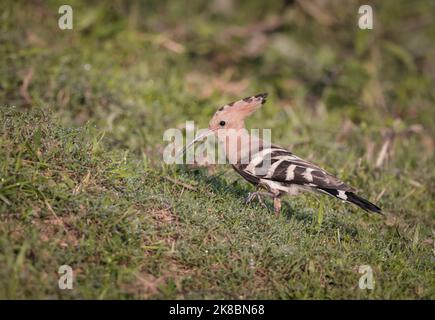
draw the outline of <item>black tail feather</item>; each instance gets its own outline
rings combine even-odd
[[[382,209],[365,199],[357,195],[352,192],[348,191],[343,192],[336,189],[324,188],[320,188],[318,189],[329,194],[339,199],[347,201],[352,203],[358,206],[364,210],[370,212],[374,212],[380,214],[382,214]],[[341,192],[342,194],[338,193]]]
[[[364,210],[377,213],[382,214],[382,212],[381,208],[380,208],[374,204],[363,198],[358,196],[355,194],[351,192],[346,192],[347,197],[348,197],[347,201],[348,201],[355,204]]]

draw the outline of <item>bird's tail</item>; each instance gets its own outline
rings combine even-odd
[[[363,198],[350,191],[343,191],[335,189],[331,189],[323,188],[321,190],[337,198],[354,204],[358,206],[364,210],[369,212],[373,212],[377,213],[382,214],[382,212],[381,208],[380,208],[374,204]]]
[[[348,197],[347,201],[348,201],[355,204],[366,211],[369,211],[377,213],[382,214],[381,208],[361,197],[360,197],[352,192],[346,192],[346,193]]]

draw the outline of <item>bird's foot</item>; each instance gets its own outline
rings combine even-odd
[[[246,197],[245,203],[248,204],[252,202],[255,198],[258,198],[258,200],[262,206],[266,207],[266,206],[262,198],[262,196],[270,196],[272,195],[266,192],[251,192],[250,194],[249,192],[247,199]]]

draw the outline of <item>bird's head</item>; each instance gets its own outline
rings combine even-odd
[[[262,93],[239,100],[220,107],[216,112],[210,121],[208,130],[205,131],[194,139],[184,150],[184,152],[191,147],[194,143],[212,135],[217,134],[221,137],[224,137],[232,134],[236,131],[236,137],[238,132],[245,129],[245,119],[265,103],[268,95],[267,93]]]
[[[209,128],[210,132],[216,133],[220,130],[226,130],[230,129],[239,130],[245,128],[245,119],[254,112],[266,102],[267,93],[263,93],[253,96],[249,97],[230,103],[219,108],[214,115],[211,120],[209,124]]]

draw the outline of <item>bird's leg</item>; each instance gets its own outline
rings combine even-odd
[[[273,201],[274,199],[274,209],[276,217],[280,217],[279,216],[281,209],[281,198],[280,200],[279,196],[274,196]]]
[[[261,197],[262,196],[267,196],[271,197],[275,196],[271,193],[267,192],[262,192],[256,191],[258,192],[253,192],[248,194],[248,197],[247,197],[245,202],[248,204],[248,203],[252,202],[253,199],[257,197],[259,201],[262,205],[266,207],[266,206]]]

